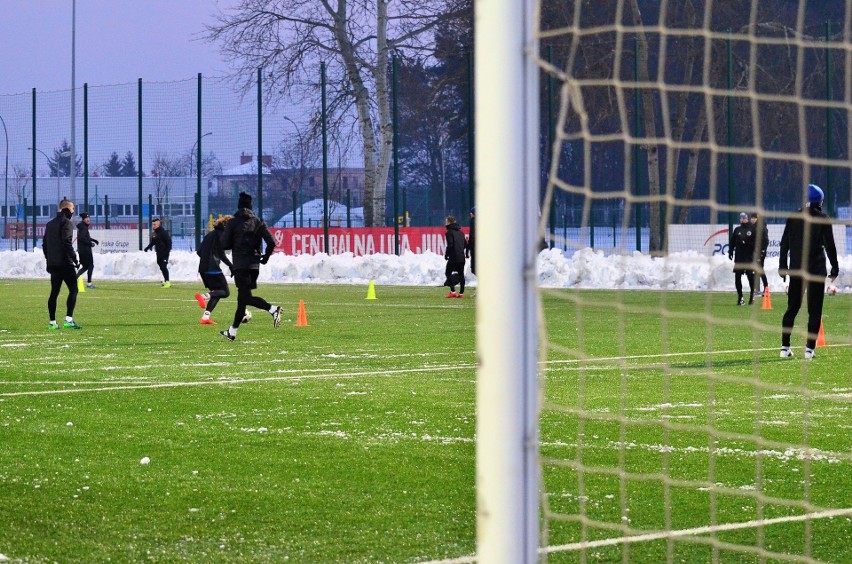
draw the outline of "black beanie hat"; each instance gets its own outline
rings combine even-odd
[[[243,192],[239,193],[238,205],[238,209],[245,209],[243,208],[252,209],[252,197],[250,194]]]

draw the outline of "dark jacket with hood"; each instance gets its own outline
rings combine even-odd
[[[831,277],[837,276],[839,272],[839,267],[835,242],[831,225],[828,221],[828,216],[821,211],[821,206],[811,203],[805,210],[799,209],[796,214],[788,218],[780,243],[779,274],[786,277],[788,269],[791,275],[800,276],[806,274],[824,276],[828,274],[826,267],[826,255],[831,265]]]
[[[172,248],[172,240],[168,231],[161,225],[153,230],[150,235],[150,242],[145,251],[155,248],[154,249],[158,257],[168,257]]]
[[[265,263],[273,253],[275,246],[275,240],[265,223],[248,208],[240,208],[226,224],[221,242],[223,250],[232,250],[232,261],[234,270],[258,270],[261,262]],[[261,255],[261,242],[266,242],[265,253]]]
[[[82,221],[77,226],[78,233],[77,238],[77,247],[81,264],[88,264],[93,262],[92,248],[98,241],[90,236],[89,225]]]
[[[206,234],[199,246],[196,254],[200,257],[199,266],[199,273],[204,274],[218,274],[222,272],[220,262],[224,262],[229,268],[233,268],[232,262],[228,259],[222,247],[221,239],[224,232],[224,227],[217,223],[212,231]]]
[[[466,243],[465,236],[457,223],[447,224],[445,259],[452,262],[461,263],[465,263],[465,251]]]
[[[48,271],[54,268],[75,268],[78,264],[77,257],[73,245],[73,225],[70,220],[71,214],[68,210],[60,210],[56,216],[46,224],[43,242],[43,250]]]

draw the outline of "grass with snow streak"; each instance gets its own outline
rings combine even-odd
[[[46,330],[47,281],[0,280],[0,554],[26,561],[187,561],[406,562],[471,555],[475,549],[474,439],[475,423],[474,292],[464,300],[445,300],[440,288],[377,287],[377,300],[365,300],[367,287],[262,285],[256,293],[285,308],[283,327],[273,331],[270,317],[258,311],[232,344],[219,336],[236,307],[234,297],[221,302],[213,316],[221,325],[200,327],[195,284],[177,283],[167,291],[156,284],[107,282],[81,295],[75,317],[84,330]],[[680,529],[802,513],[796,503],[807,500],[819,507],[852,507],[847,410],[850,393],[849,297],[827,298],[825,315],[828,344],[809,365],[801,361],[802,335],[794,336],[797,358],[787,362],[776,358],[784,296],[774,296],[774,310],[735,307],[729,294],[582,291],[544,293],[548,334],[541,425],[545,510],[543,521],[550,546],[621,535],[603,526],[625,522],[636,530]],[[803,522],[719,533],[716,538],[721,560],[758,561],[741,546],[801,556],[807,552]],[[712,561],[713,554],[704,537],[590,549],[586,559],[645,561]],[[813,521],[810,556],[822,560],[850,560],[848,517]],[[294,327],[299,298],[305,300],[309,327]],[[551,554],[550,561],[579,561],[580,552]]]

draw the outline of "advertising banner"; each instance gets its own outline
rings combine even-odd
[[[329,255],[351,253],[355,256],[364,256],[376,254],[395,254],[395,238],[394,227],[384,228],[333,228],[329,230]],[[324,230],[320,228],[269,228],[277,242],[275,251],[291,255],[312,255],[324,252]],[[443,255],[446,247],[445,227],[410,227],[399,229],[399,244],[400,254],[408,252],[419,254],[430,252]],[[461,228],[467,236],[468,228]]]
[[[693,251],[706,256],[727,256],[728,252],[730,234],[727,225],[723,224],[705,225],[669,225],[669,253]],[[779,256],[781,238],[784,230],[784,224],[769,224],[768,228],[769,234],[769,245],[767,251],[767,258],[775,258]],[[842,225],[832,225],[838,255],[843,257],[846,253],[846,227]]]

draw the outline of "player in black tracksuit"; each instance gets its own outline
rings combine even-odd
[[[455,216],[448,216],[445,220],[446,230],[446,242],[445,259],[448,261],[445,269],[446,280],[444,285],[450,287],[450,293],[444,296],[448,298],[463,298],[465,285],[464,273],[466,240],[464,235],[456,221]],[[460,288],[459,294],[455,293],[455,287],[456,283],[452,274],[457,272]]]
[[[91,237],[89,230],[90,218],[86,212],[79,214],[82,220],[77,226],[78,231],[77,240],[77,248],[81,267],[77,272],[78,279],[83,273],[87,273],[87,287],[94,288],[92,281],[93,267],[94,269],[92,248],[100,243],[98,240]]]
[[[164,278],[164,282],[161,285],[166,288],[170,288],[171,286],[169,279],[168,263],[170,252],[172,248],[172,241],[169,232],[163,228],[159,218],[153,218],[152,223],[153,230],[150,235],[150,241],[148,246],[143,249],[147,252],[154,248],[156,253],[156,259],[159,267]]]
[[[740,226],[733,230],[730,238],[728,255],[730,260],[735,260],[734,268],[735,284],[738,296],[738,305],[744,305],[742,282],[742,275],[745,274],[749,283],[750,293],[749,305],[754,304],[754,270],[755,232],[755,228],[751,225],[748,214],[740,213]]]
[[[756,258],[757,268],[756,274],[760,276],[763,288],[762,292],[765,294],[768,289],[768,280],[764,266],[769,243],[769,237],[768,228],[764,220],[758,218],[757,212],[752,212],[750,216],[750,220],[755,229],[756,237],[756,249],[759,248],[759,254]],[[760,293],[760,286],[758,283],[757,293]]]
[[[280,324],[281,308],[270,304],[262,298],[252,295],[252,290],[256,288],[260,265],[266,264],[274,251],[275,241],[265,223],[252,212],[252,197],[245,192],[239,194],[238,209],[231,220],[227,222],[222,239],[222,249],[232,251],[233,275],[238,291],[238,303],[232,326],[219,334],[232,341],[236,339],[237,331],[245,316],[246,306],[250,305],[269,312],[273,318],[273,327],[278,328]],[[261,243],[265,243],[265,252],[261,254]]]
[[[221,239],[226,223],[234,216],[226,215],[215,222],[213,230],[206,234],[199,246],[196,254],[200,257],[199,266],[199,273],[205,286],[211,291],[203,294],[199,293],[194,295],[200,307],[205,310],[200,323],[207,325],[213,325],[217,324],[211,319],[211,314],[220,299],[226,298],[230,295],[227,281],[221,268],[220,262],[224,262],[230,270],[234,267],[222,248]]]
[[[781,358],[788,358],[793,356],[790,346],[791,335],[796,317],[802,304],[803,295],[807,290],[808,314],[808,334],[806,342],[805,359],[812,359],[821,322],[825,288],[825,279],[827,275],[833,280],[839,275],[839,268],[836,246],[831,226],[827,215],[822,212],[823,191],[817,186],[809,185],[808,196],[809,204],[806,208],[797,210],[796,214],[788,218],[780,244],[779,273],[783,281],[789,274],[788,305],[782,321],[782,343]],[[826,255],[831,265],[830,274],[826,268]]]
[[[73,321],[73,313],[75,308],[78,292],[76,270],[80,265],[73,247],[73,226],[70,220],[74,212],[74,203],[68,200],[62,200],[59,205],[60,209],[56,216],[46,224],[43,242],[43,250],[46,261],[46,266],[51,278],[51,291],[48,301],[49,318],[50,322],[49,329],[58,329],[62,327],[76,329],[82,328]],[[66,303],[66,316],[63,325],[58,325],[56,321],[56,311],[58,295],[63,283],[68,287],[69,293]]]
[[[470,216],[469,233],[465,248],[465,256],[470,259],[471,272],[476,275],[475,254],[475,217],[476,209],[474,206],[470,211]]]

